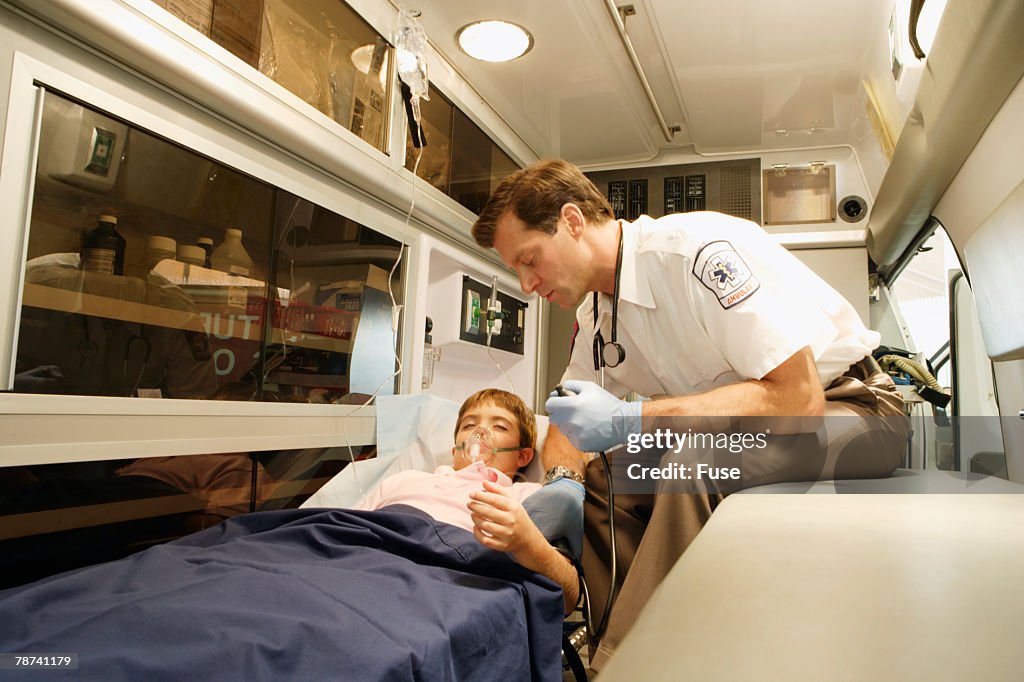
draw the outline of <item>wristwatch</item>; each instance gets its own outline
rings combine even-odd
[[[584,477],[566,466],[559,465],[551,468],[546,471],[544,476],[543,483],[547,484],[561,478],[568,478],[582,484],[585,482]]]

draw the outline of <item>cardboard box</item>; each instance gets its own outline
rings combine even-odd
[[[220,45],[250,65],[259,68],[260,43],[264,5],[264,0],[216,0],[214,4],[210,37]]]
[[[368,287],[384,292],[388,291],[389,271],[373,265],[353,265],[332,268],[332,273],[338,278],[322,285],[316,291],[316,304],[332,307],[342,310],[357,311],[362,308],[362,298],[364,290]]]
[[[214,0],[154,0],[155,3],[183,21],[192,28],[206,36],[210,35],[212,23]]]

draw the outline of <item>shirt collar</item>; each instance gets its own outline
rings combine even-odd
[[[493,468],[487,466],[482,462],[478,461],[456,471],[452,467],[445,465],[438,467],[436,473],[441,473],[447,475],[451,475],[461,479],[476,481],[483,481],[487,477],[485,471],[493,472],[497,477],[497,483],[503,487],[507,487],[511,486],[513,482],[505,473]]]
[[[619,220],[622,230],[623,250],[619,286],[620,299],[652,310],[656,307],[647,274],[637,267],[637,256],[642,237],[641,233],[642,219],[632,223],[623,220]]]

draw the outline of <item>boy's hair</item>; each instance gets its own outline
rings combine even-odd
[[[460,408],[456,423],[454,437],[457,437],[461,423],[466,412],[481,404],[492,404],[505,409],[512,413],[518,422],[519,438],[519,448],[527,448],[536,449],[536,421],[533,411],[516,395],[500,389],[489,388],[478,391],[467,398]]]
[[[502,180],[485,205],[472,228],[472,234],[477,244],[485,248],[493,247],[497,222],[509,211],[529,228],[553,234],[557,231],[557,224],[562,207],[568,203],[575,203],[589,222],[596,223],[614,219],[614,212],[608,200],[586,176],[574,164],[559,159],[541,161],[514,173]]]

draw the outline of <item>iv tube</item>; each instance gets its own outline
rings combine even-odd
[[[427,42],[425,34],[417,19],[419,12],[402,9],[399,13],[399,24],[395,37],[399,78],[408,85],[412,94],[413,116],[419,126],[420,120],[419,99],[429,100],[426,55]],[[397,334],[401,317],[402,306],[396,302],[392,285],[394,275],[403,259],[408,229],[416,203],[416,178],[422,154],[422,145],[418,150],[411,177],[411,187],[410,206],[405,218],[398,255],[389,273],[388,288],[392,309],[393,352],[397,369],[380,383],[367,400],[359,405],[347,416],[354,417],[372,402],[383,386],[403,374],[403,365],[397,349]],[[342,419],[343,433],[350,460],[354,464],[354,455],[348,432],[348,419]],[[353,466],[353,475],[361,494],[366,494],[359,482]]]

